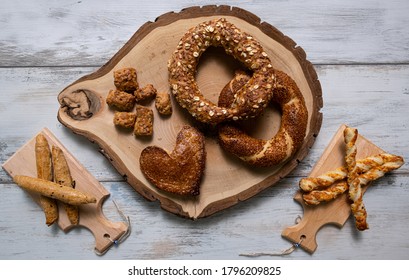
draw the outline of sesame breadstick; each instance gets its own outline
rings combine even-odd
[[[16,184],[28,191],[35,192],[48,197],[56,199],[69,204],[76,205],[91,203],[96,203],[96,198],[88,195],[82,192],[77,190],[70,187],[64,186],[54,182],[38,178],[31,177],[22,175],[16,175],[12,178]]]
[[[54,173],[54,181],[59,184],[69,187],[73,188],[75,187],[75,183],[72,178],[66,159],[63,152],[59,147],[53,146],[52,149],[52,157]],[[69,220],[72,225],[77,225],[79,221],[79,211],[78,206],[65,203],[62,204],[65,210]]]
[[[38,134],[35,139],[35,155],[36,161],[37,177],[43,179],[51,181],[52,179],[52,169],[51,154],[49,145],[47,140],[43,134]],[[39,196],[39,203],[44,212],[46,223],[48,226],[52,225],[58,218],[58,209],[56,201],[54,199],[44,196]]]

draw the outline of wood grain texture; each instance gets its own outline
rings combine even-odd
[[[296,217],[303,214],[300,205],[292,199],[297,189],[298,180],[308,175],[341,123],[355,127],[372,142],[388,152],[398,154],[409,160],[409,117],[406,111],[409,107],[408,22],[408,2],[403,0],[385,1],[344,1],[336,3],[320,0],[302,2],[296,1],[224,1],[226,5],[238,6],[251,12],[289,36],[303,48],[315,66],[323,91],[323,121],[321,131],[311,151],[292,173],[274,187],[266,190],[251,199],[208,218],[195,221],[186,220],[160,210],[158,206],[145,200],[130,187],[98,150],[98,146],[64,128],[55,117],[58,109],[57,94],[67,85],[104,65],[142,25],[169,11],[178,11],[191,5],[191,1],[152,1],[141,3],[134,1],[97,2],[93,1],[55,2],[3,1],[0,11],[0,81],[2,92],[0,96],[0,158],[1,164],[43,127],[48,127],[67,148],[104,186],[112,195],[104,204],[104,214],[112,221],[121,220],[112,202],[116,201],[125,214],[130,216],[133,232],[124,244],[111,249],[103,259],[241,259],[240,253],[267,251],[276,252],[289,247],[290,243],[280,236],[284,228],[294,225]],[[409,169],[407,163],[397,171],[374,183],[364,196],[371,229],[363,233],[356,232],[352,218],[341,228],[326,225],[317,235],[318,249],[311,255],[299,249],[284,259],[409,259],[408,229]],[[101,259],[93,253],[94,239],[86,229],[74,229],[67,234],[55,227],[49,228],[43,225],[43,213],[29,196],[16,187],[4,170],[0,170],[0,212],[1,244],[0,259]],[[200,7],[217,1],[194,1]],[[259,259],[282,259],[282,257],[262,257]]]
[[[205,6],[188,8],[178,13],[170,13],[159,16],[154,23],[145,23],[109,62],[95,72],[85,76],[66,87],[59,95],[59,101],[80,91],[86,91],[95,98],[89,102],[98,108],[90,118],[79,121],[71,117],[64,105],[58,112],[58,120],[75,133],[82,135],[98,144],[121,175],[123,175],[134,189],[149,200],[159,200],[163,209],[182,216],[195,219],[208,216],[250,198],[266,188],[272,186],[279,180],[289,174],[308,153],[321,127],[322,117],[320,112],[322,105],[322,96],[321,87],[314,68],[306,58],[304,50],[274,27],[260,20],[257,16],[242,9],[226,6]],[[200,189],[200,195],[193,198],[180,197],[159,190],[147,181],[139,167],[139,155],[146,146],[158,146],[172,151],[177,132],[186,124],[197,126],[191,117],[174,101],[172,117],[162,118],[154,111],[154,136],[148,139],[137,139],[131,134],[127,135],[112,125],[113,111],[105,103],[108,91],[113,88],[113,71],[125,67],[134,67],[138,74],[138,81],[142,86],[151,82],[160,92],[169,92],[167,63],[180,39],[188,29],[202,22],[223,16],[243,31],[255,37],[272,60],[272,65],[277,69],[284,71],[294,79],[303,94],[308,112],[308,123],[305,139],[299,150],[285,163],[267,168],[252,168],[231,157],[221,149],[212,133],[206,133],[206,166]],[[236,62],[220,50],[212,50],[205,53],[201,58],[197,73],[197,82],[202,93],[207,99],[217,103],[217,93],[229,82],[238,66]],[[270,138],[278,131],[280,118],[278,110],[263,115],[261,121],[254,124],[256,137]],[[226,67],[224,60],[230,62]],[[159,45],[161,41],[167,42]]]

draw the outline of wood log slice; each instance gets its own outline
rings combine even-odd
[[[81,135],[98,144],[117,170],[139,194],[151,201],[159,200],[163,209],[184,217],[195,219],[205,217],[252,197],[289,174],[308,153],[321,127],[322,117],[320,110],[323,105],[321,87],[314,67],[306,58],[304,50],[291,39],[269,24],[260,20],[256,15],[239,8],[227,6],[205,6],[187,8],[177,13],[171,12],[158,17],[154,22],[148,22],[139,28],[127,43],[102,67],[95,72],[81,78],[65,88],[58,97],[61,106],[58,112],[58,120],[75,133]],[[158,91],[169,92],[167,63],[184,33],[190,28],[202,22],[220,17],[224,17],[242,30],[252,35],[260,42],[272,61],[274,67],[290,75],[296,82],[304,96],[309,114],[307,134],[300,150],[285,164],[268,168],[254,168],[236,159],[221,149],[211,129],[204,128],[173,100],[173,114],[169,117],[161,117],[155,109],[153,102],[144,104],[154,110],[154,131],[152,137],[138,138],[131,133],[117,128],[112,123],[114,111],[106,105],[105,99],[110,89],[114,89],[113,70],[131,66],[137,70],[139,85],[153,84]],[[202,181],[200,195],[196,197],[182,197],[161,191],[149,183],[140,171],[139,164],[139,156],[145,147],[155,145],[170,151],[174,148],[177,133],[186,123],[195,126],[205,132],[207,157],[205,174]],[[240,64],[218,48],[210,48],[202,55],[197,71],[196,79],[201,90],[205,97],[212,101],[217,102],[218,95],[226,83],[230,81]],[[280,123],[280,112],[270,107],[252,126],[251,134],[256,137],[271,138],[278,130]],[[72,106],[70,111],[65,103],[68,99],[75,103],[77,99],[79,106]]]

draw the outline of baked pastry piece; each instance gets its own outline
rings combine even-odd
[[[136,113],[134,112],[115,112],[113,121],[115,125],[120,127],[127,128],[133,128],[135,124],[136,120]]]
[[[364,205],[363,200],[363,194],[362,185],[358,177],[356,166],[356,155],[357,151],[356,142],[358,135],[358,130],[354,128],[348,127],[344,130],[344,139],[346,151],[345,160],[348,173],[347,181],[349,189],[349,197],[352,202],[351,205],[351,211],[355,218],[356,228],[359,230],[364,230],[368,228],[367,220],[367,212]]]
[[[147,84],[142,88],[137,89],[134,93],[136,100],[136,102],[139,102],[147,99],[152,98],[156,96],[157,92],[156,88],[151,84]]]
[[[35,150],[37,177],[43,179],[47,180],[52,181],[53,177],[52,170],[52,160],[50,147],[48,141],[44,135],[40,133],[36,137]],[[58,207],[56,202],[54,199],[44,196],[39,196],[39,203],[44,212],[46,220],[46,224],[49,226],[58,220]]]
[[[115,87],[119,90],[131,93],[138,89],[137,74],[135,69],[130,67],[126,68],[119,69],[113,72],[114,80]]]
[[[130,111],[134,108],[136,100],[134,95],[120,90],[110,90],[108,95],[106,99],[106,103],[111,107],[115,108],[119,111]]]
[[[136,116],[134,128],[134,134],[137,136],[149,136],[153,134],[153,118],[154,120],[153,111],[149,108],[144,106],[138,105],[136,107]]]
[[[158,92],[155,98],[155,106],[158,112],[163,115],[171,115],[172,113],[172,106],[170,96],[171,95],[165,92]]]
[[[140,167],[142,172],[147,179],[149,181],[159,189],[175,194],[195,196],[200,194],[200,184],[205,168],[206,153],[205,148],[205,142],[204,137],[196,128],[186,125],[179,132],[176,139],[176,144],[173,150],[169,153],[160,147],[154,146],[148,146],[141,152],[140,161]]]

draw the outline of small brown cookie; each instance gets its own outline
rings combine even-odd
[[[127,128],[133,128],[135,124],[136,118],[136,113],[134,112],[115,112],[113,121],[115,125],[120,127]]]
[[[108,95],[106,99],[106,103],[111,107],[113,107],[119,111],[131,111],[135,105],[135,96],[126,92],[118,90],[110,90]]]
[[[150,108],[139,105],[137,105],[136,108],[136,119],[134,127],[134,134],[137,136],[149,136],[153,134],[153,112]]]
[[[151,98],[155,97],[157,93],[157,91],[155,87],[151,84],[148,84],[142,88],[137,89],[134,93],[137,102],[138,102]]]
[[[114,83],[117,89],[123,91],[131,93],[138,89],[137,74],[135,69],[133,68],[127,67],[129,68],[125,68],[119,69],[113,72],[114,79]]]
[[[142,172],[147,179],[159,189],[175,194],[197,196],[200,192],[200,184],[205,168],[206,151],[205,150],[205,140],[203,135],[198,130],[193,127],[185,125],[177,135],[175,148],[169,153],[160,147],[154,146],[148,146],[142,152],[140,158],[140,167]]]
[[[165,92],[158,92],[155,99],[155,106],[158,112],[163,115],[171,115],[172,113],[172,106],[170,96],[171,95]]]

